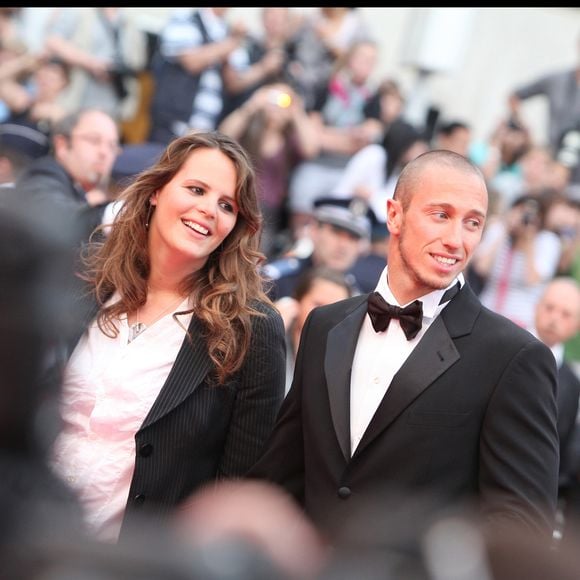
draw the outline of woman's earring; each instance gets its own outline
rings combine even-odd
[[[147,230],[148,228],[149,230],[150,221],[154,208],[155,207],[153,203],[152,204],[150,199],[149,206],[146,221],[145,225]]]

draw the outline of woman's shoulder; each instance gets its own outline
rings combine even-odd
[[[251,308],[263,315],[276,317],[279,313],[277,309],[273,303],[267,300],[259,299],[255,299],[250,302]],[[262,318],[264,316],[258,316],[258,318]]]
[[[260,299],[256,299],[251,302],[251,307],[258,313],[252,317],[252,322],[253,326],[257,326],[280,327],[283,333],[284,329],[283,319],[280,312],[273,303]]]

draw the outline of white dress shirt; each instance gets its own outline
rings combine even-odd
[[[102,541],[115,542],[120,531],[135,463],[135,435],[151,408],[173,365],[191,318],[191,313],[179,316],[179,323],[172,317],[173,312],[165,315],[128,343],[129,329],[125,316],[118,321],[119,333],[116,338],[107,337],[94,322],[78,344],[69,361],[64,378],[61,410],[63,427],[53,449],[53,467],[79,495],[89,531]],[[173,311],[182,311],[188,308],[187,299]]]
[[[461,273],[447,288],[434,291],[419,298],[423,304],[423,326],[414,339],[407,340],[398,319],[392,319],[386,331],[375,333],[368,312],[362,325],[353,361],[350,390],[350,414],[351,454],[355,451],[364,433],[386,392],[393,378],[435,319],[447,304],[439,304],[444,292],[459,282],[463,286],[464,278]],[[390,291],[387,281],[387,266],[380,277],[376,289],[389,304],[401,306]]]

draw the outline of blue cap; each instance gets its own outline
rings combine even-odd
[[[48,154],[50,149],[49,137],[44,133],[30,126],[13,123],[2,123],[0,126],[0,147],[23,156],[31,160],[41,157]]]
[[[124,146],[121,152],[117,157],[112,168],[112,176],[116,179],[130,178],[135,176],[156,163],[167,146],[157,143],[149,142],[138,144],[129,144]]]

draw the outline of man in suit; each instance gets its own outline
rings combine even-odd
[[[565,519],[578,518],[580,511],[580,458],[579,454],[580,440],[580,426],[577,421],[580,393],[580,379],[564,357],[564,343],[574,337],[580,328],[580,287],[577,281],[570,277],[557,277],[547,285],[535,308],[535,328],[531,330],[552,350],[558,365],[558,394],[557,398],[558,416],[558,429],[560,444],[559,494]]]
[[[98,109],[84,109],[69,114],[56,123],[51,134],[52,153],[32,161],[16,181],[20,195],[39,202],[46,201],[64,214],[70,214],[71,224],[76,227],[78,241],[85,242],[97,226],[113,218],[113,202],[108,193],[108,186],[114,161],[119,153],[119,131],[115,120],[108,114]]]
[[[486,530],[498,530],[515,523],[550,541],[553,531],[558,482],[558,437],[556,425],[556,363],[549,348],[527,331],[482,306],[462,275],[480,240],[488,207],[488,195],[482,173],[465,158],[451,151],[429,151],[407,164],[398,181],[393,199],[387,200],[388,258],[375,293],[364,294],[312,310],[303,328],[292,386],[282,406],[271,437],[262,456],[247,475],[280,483],[299,501],[316,524],[332,538],[362,507],[370,512],[369,526],[377,525],[390,516],[382,509],[368,510],[368,505],[377,494],[410,497],[429,493],[444,505],[473,504]],[[389,319],[381,316],[385,301],[406,308]]]

